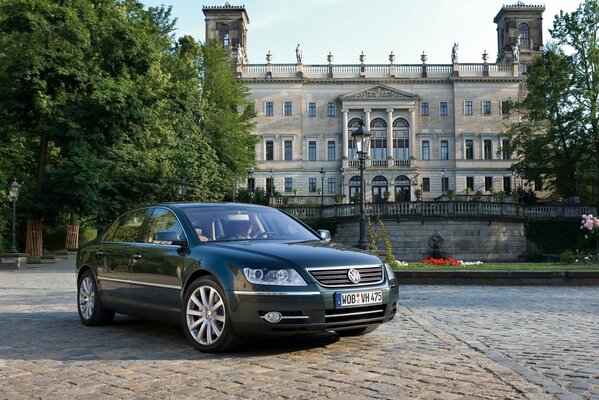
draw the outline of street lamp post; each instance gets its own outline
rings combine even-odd
[[[250,168],[247,170],[248,174],[248,181],[247,186],[248,184],[248,191],[250,202],[251,203],[253,203],[253,182],[251,182],[253,178],[253,174],[254,172],[253,168]]]
[[[368,249],[368,244],[366,238],[366,219],[364,205],[365,199],[364,171],[366,164],[366,157],[368,153],[371,133],[363,130],[364,123],[360,119],[359,126],[352,134],[354,140],[357,148],[357,155],[359,160],[360,180],[360,219],[359,240],[356,246],[357,247],[364,250]]]
[[[324,181],[325,175],[326,173],[322,166],[319,172],[321,177],[321,209],[324,205]]]
[[[183,200],[184,202],[187,190],[186,184],[187,185],[185,178],[181,178],[179,182],[178,189],[178,194],[182,202]]]
[[[16,204],[21,186],[17,181],[16,178],[13,178],[13,182],[8,186],[8,192],[9,196],[12,200],[12,228],[11,237],[12,239],[11,244],[11,248],[9,251],[10,254],[17,254],[19,253],[16,247]]]

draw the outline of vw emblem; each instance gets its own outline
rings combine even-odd
[[[349,279],[352,283],[357,284],[359,283],[361,279],[360,274],[357,270],[352,268],[348,271],[347,275]]]

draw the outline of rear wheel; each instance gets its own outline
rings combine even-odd
[[[102,306],[97,284],[94,276],[92,272],[88,270],[81,275],[78,284],[78,293],[77,297],[78,305],[78,312],[81,320],[84,325],[92,326],[105,324],[110,322],[113,320],[115,313],[111,311],[105,310]]]
[[[226,298],[220,286],[214,278],[206,276],[195,280],[185,292],[184,301],[185,308],[182,323],[185,334],[195,347],[204,352],[220,352],[232,349],[243,343],[244,339],[236,335],[231,326],[230,315]]]
[[[335,331],[340,336],[359,336],[372,332],[378,328],[380,326],[377,324],[373,325],[370,325],[365,327],[352,329]]]

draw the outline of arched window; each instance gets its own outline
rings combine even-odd
[[[387,124],[385,120],[381,118],[376,118],[371,121],[370,125],[371,139],[371,156],[373,160],[387,160]]]
[[[519,37],[518,35],[520,49],[521,48],[528,49],[530,48],[530,33],[529,26],[525,23],[523,23],[519,25]]]
[[[389,191],[388,190],[388,180],[383,176],[380,175],[373,178],[372,183],[372,198],[374,202],[378,202],[383,201],[385,192]]]
[[[359,195],[360,189],[360,177],[361,176],[357,175],[352,177],[349,181],[349,190],[350,202],[355,201]]]
[[[372,120],[370,126],[372,128],[386,128],[387,126],[387,124],[385,120],[381,118],[376,118]]]
[[[226,48],[228,48],[230,43],[230,30],[229,25],[225,24],[221,24],[219,28],[219,40],[223,45]]]
[[[405,118],[399,117],[400,118],[396,118],[393,122],[393,127],[396,128],[407,128],[409,127],[409,123]]]
[[[408,160],[410,155],[409,132],[409,122],[404,118],[400,117],[393,120],[393,155],[396,160]]]
[[[355,145],[355,141],[351,135],[351,133],[357,129],[361,126],[362,120],[359,118],[352,118],[348,123],[349,132],[348,143],[348,155],[349,159],[353,159],[356,158],[357,154],[357,149]]]
[[[410,201],[411,199],[411,193],[410,180],[407,176],[403,175],[398,175],[395,180],[395,202]]]

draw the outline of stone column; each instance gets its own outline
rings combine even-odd
[[[365,117],[364,123],[365,125],[364,127],[365,131],[370,131],[371,115],[371,109],[364,109]],[[367,153],[366,158],[370,159],[370,149],[372,149],[372,136],[371,138],[371,146],[370,144],[368,151],[369,149],[368,155]]]
[[[349,110],[347,109],[342,109],[343,116],[342,121],[343,126],[342,131],[343,132],[342,139],[342,148],[343,150],[342,157],[343,161],[348,159],[348,114]]]
[[[386,109],[387,115],[388,124],[387,137],[387,159],[391,160],[394,158],[393,153],[393,113],[394,109]]]
[[[415,128],[414,124],[415,119],[414,117],[415,113],[415,109],[409,109],[409,126],[410,124],[409,131],[409,153],[410,157],[414,156],[416,158],[414,154],[415,146]]]
[[[371,109],[364,109],[365,116],[364,121],[365,127],[363,128],[367,131],[370,131],[371,114]]]

